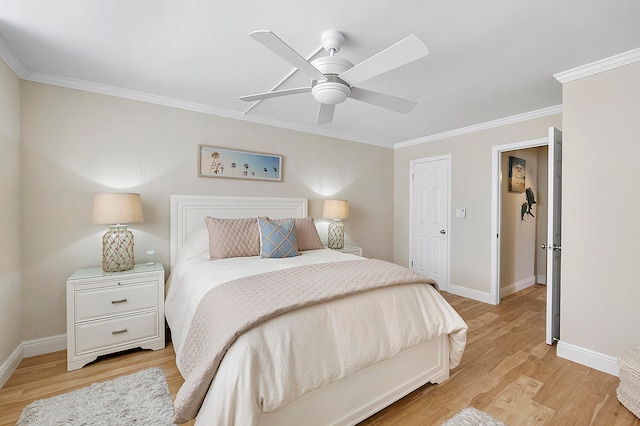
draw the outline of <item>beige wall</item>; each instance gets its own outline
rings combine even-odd
[[[146,261],[146,250],[155,249],[157,260],[169,265],[169,194],[194,194],[305,197],[309,199],[309,214],[317,219],[321,217],[322,199],[334,197],[349,199],[350,217],[345,223],[347,244],[362,246],[366,256],[392,260],[393,187],[391,166],[394,150],[356,143],[102,95],[24,81],[22,85],[23,116],[22,121],[24,164],[23,168],[25,229],[23,236],[24,340],[65,333],[65,279],[77,268],[99,266],[101,261],[101,236],[106,228],[90,223],[93,193],[104,191],[128,191],[141,193],[145,222],[129,226],[135,236],[136,257],[137,261]],[[284,155],[283,183],[197,177],[197,144],[204,144]],[[326,230],[326,221],[320,219],[321,224]]]
[[[563,211],[561,323],[561,342],[615,357],[625,348],[640,345],[640,246],[638,242],[640,231],[638,186],[639,178],[637,164],[640,154],[640,62],[631,64],[563,84],[564,117],[563,122]]]
[[[409,265],[409,160],[451,154],[451,202],[452,212],[450,232],[451,236],[451,284],[482,293],[490,294],[491,268],[491,187],[492,147],[499,145],[547,137],[549,126],[561,127],[561,115],[559,114],[532,120],[397,149],[395,150],[394,165],[394,262],[404,265]],[[455,218],[455,208],[466,208],[466,219]]]
[[[21,225],[20,212],[21,195],[20,176],[20,80],[1,59],[0,61],[0,219],[0,366],[6,361],[22,340],[21,332],[22,300],[21,275],[21,242],[20,229]]]

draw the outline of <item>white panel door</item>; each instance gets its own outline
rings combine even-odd
[[[410,229],[410,244],[411,268],[420,273],[437,281],[443,290],[447,290],[449,285],[449,183],[450,177],[449,172],[450,158],[439,158],[412,162],[411,170],[412,174]]]
[[[548,184],[548,228],[547,243],[541,247],[547,251],[547,276],[546,280],[547,290],[546,329],[546,343],[550,345],[560,339],[560,291],[561,283],[560,279],[561,263],[561,222],[562,156],[562,133],[552,126],[549,130],[548,171],[549,175]]]

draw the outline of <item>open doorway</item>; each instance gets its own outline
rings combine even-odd
[[[562,195],[562,132],[554,127],[550,127],[548,138],[522,142],[494,147],[492,151],[493,155],[492,164],[493,181],[492,188],[492,231],[491,256],[492,260],[491,269],[491,302],[496,305],[500,303],[501,244],[502,206],[502,183],[503,179],[502,166],[503,153],[515,150],[544,146],[548,147],[547,163],[548,167],[548,174],[547,197],[548,203],[547,214],[547,240],[540,248],[546,250],[546,285],[547,289],[546,328],[546,343],[550,345],[560,340],[560,304],[561,272],[561,221],[562,209],[561,205]]]
[[[500,299],[535,284],[546,284],[546,252],[539,248],[547,241],[548,199],[548,146],[541,146],[501,152],[501,171],[502,177],[501,198],[499,294]]]
[[[492,281],[491,290],[491,303],[495,305],[500,303],[502,283],[502,240],[501,235],[503,222],[503,187],[508,184],[508,172],[503,174],[503,170],[508,170],[508,153],[540,147],[548,147],[548,139],[546,138],[532,140],[503,145],[493,147],[492,158],[492,170],[493,174],[492,195],[492,237],[492,254],[491,277]],[[505,285],[507,287],[513,289],[526,284],[530,278],[523,278],[523,282],[516,281]],[[509,213],[509,219],[513,220],[517,223],[513,227],[517,227],[520,220],[520,210]],[[521,205],[525,200],[525,192],[519,197],[523,200],[516,199]],[[507,164],[503,165],[503,157],[507,157]],[[525,191],[527,187],[525,169]],[[540,173],[536,165],[536,173]],[[535,257],[534,251],[531,256]],[[533,213],[535,215],[536,207]],[[535,247],[541,247],[536,244]],[[506,244],[510,244],[507,240]],[[535,264],[535,260],[531,261]]]

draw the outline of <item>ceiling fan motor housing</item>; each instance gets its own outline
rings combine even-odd
[[[313,66],[317,68],[321,73],[325,75],[329,74],[334,75],[338,75],[353,67],[355,65],[350,61],[342,57],[330,56],[326,56],[315,59],[311,62]]]
[[[316,101],[325,104],[337,104],[345,101],[350,96],[350,88],[348,84],[336,76],[355,66],[352,62],[344,58],[333,56],[329,56],[316,59],[311,63],[328,79],[325,81],[317,81],[312,88],[312,93]]]

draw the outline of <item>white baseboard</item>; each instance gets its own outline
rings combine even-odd
[[[19,365],[23,359],[35,356],[59,351],[66,350],[66,334],[24,341],[15,349],[9,357],[0,367],[0,388],[2,388]]]
[[[25,341],[22,343],[24,350],[24,357],[27,358],[35,356],[59,351],[67,349],[67,345],[66,334],[59,335]]]
[[[8,380],[20,363],[24,358],[23,344],[20,344],[12,353],[9,357],[0,367],[0,387],[1,389]]]
[[[464,287],[451,284],[448,292],[460,296],[482,302],[491,304],[491,295],[492,294]]]
[[[536,284],[536,276],[532,276],[520,281],[501,288],[500,291],[500,297],[502,298]]]
[[[619,377],[619,367],[617,363],[617,358],[606,355],[584,348],[561,341],[559,341],[557,345],[557,356],[586,366],[612,375],[618,377]]]
[[[536,278],[536,283],[539,284],[546,285],[546,275],[537,275]]]

